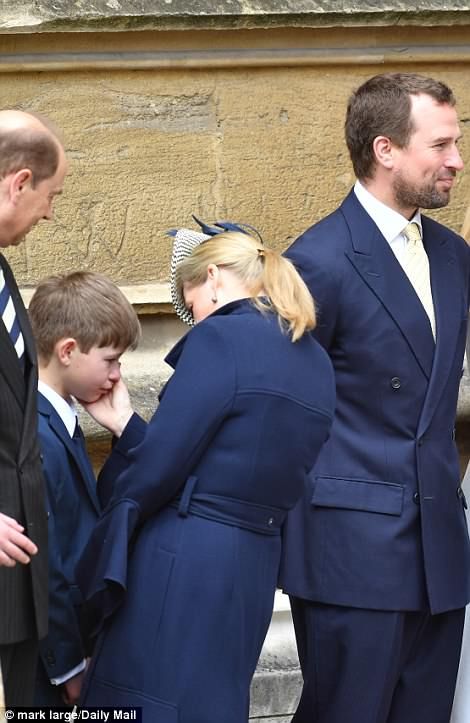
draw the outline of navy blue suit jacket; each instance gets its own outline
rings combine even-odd
[[[48,679],[62,676],[80,663],[85,655],[78,623],[78,616],[82,598],[75,580],[75,565],[90,534],[99,516],[99,506],[96,491],[96,483],[91,464],[78,453],[76,447],[60,417],[47,399],[39,392],[38,397],[39,425],[38,430],[48,494],[49,522],[49,624],[48,635],[40,644],[41,660]]]
[[[429,259],[437,329],[437,344],[433,340],[429,320],[402,268],[377,227],[351,191],[338,210],[305,232],[290,248],[286,255],[295,263],[317,302],[319,319],[316,336],[328,352],[336,370],[337,406],[330,437],[322,450],[310,478],[310,486],[301,503],[290,514],[285,528],[281,583],[286,591],[298,597],[326,603],[373,609],[404,610],[432,609],[433,614],[465,606],[470,597],[470,554],[454,429],[459,383],[461,378],[469,302],[470,250],[460,236],[423,215],[423,240]]]

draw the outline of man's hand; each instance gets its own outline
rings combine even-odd
[[[0,566],[14,567],[17,563],[28,564],[32,556],[38,553],[38,547],[24,534],[24,527],[19,524],[16,520],[0,512]]]

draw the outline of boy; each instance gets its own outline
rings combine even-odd
[[[78,619],[81,600],[74,573],[75,565],[99,514],[95,477],[84,444],[72,398],[87,403],[95,401],[112,388],[120,378],[120,357],[126,349],[136,348],[140,335],[140,326],[133,308],[115,284],[103,275],[85,271],[49,278],[39,284],[29,306],[29,314],[38,352],[39,382],[38,404],[40,441],[44,474],[47,482],[49,519],[49,633],[40,643],[40,657],[34,704],[51,706],[72,705],[78,701],[86,656],[79,629]]]

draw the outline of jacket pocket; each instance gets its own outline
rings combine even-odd
[[[401,516],[403,507],[404,487],[398,484],[381,481],[376,481],[330,477],[316,477],[314,489],[311,501],[314,506],[319,507],[337,508]]]
[[[133,708],[142,712],[142,721],[152,721],[160,723],[178,723],[179,717],[177,707],[172,704],[141,692],[117,685],[107,681],[94,678],[91,683],[85,699],[85,706],[112,706],[118,708]]]

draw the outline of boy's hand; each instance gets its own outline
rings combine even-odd
[[[108,393],[105,394],[96,401],[90,403],[80,402],[89,414],[102,426],[106,428],[113,433],[115,437],[120,437],[123,431],[134,412],[132,408],[127,388],[122,379],[119,379]]]
[[[38,552],[38,548],[27,536],[23,534],[24,528],[14,519],[0,512],[0,566],[14,567],[17,562],[24,564],[28,564],[32,556]]]
[[[85,671],[83,671],[64,682],[62,686],[62,697],[66,705],[74,705],[78,703],[80,697],[81,689]]]

